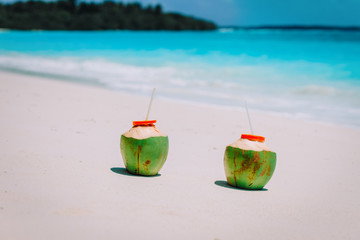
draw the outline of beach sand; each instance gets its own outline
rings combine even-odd
[[[226,184],[223,162],[225,147],[239,138],[242,133],[249,133],[246,112],[208,106],[200,106],[155,98],[150,118],[158,121],[156,126],[169,136],[170,146],[168,158],[158,177],[141,177],[130,175],[125,171],[119,148],[120,135],[130,128],[133,120],[144,120],[150,98],[129,95],[95,87],[31,76],[0,72],[0,165],[0,240],[37,239],[231,239],[359,239],[360,235],[360,173],[360,151],[359,146],[360,130],[327,124],[300,121],[284,117],[251,112],[255,134],[266,136],[266,142],[277,154],[277,165],[273,176],[263,191],[247,191],[233,188]]]

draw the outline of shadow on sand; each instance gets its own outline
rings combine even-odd
[[[149,176],[137,175],[132,174],[127,171],[126,168],[124,168],[114,167],[110,169],[112,172],[123,175],[135,177],[147,177],[145,178],[152,177],[157,177],[161,176],[161,174],[157,174],[153,176]]]
[[[231,189],[235,190],[246,191],[258,192],[265,191],[269,191],[265,188],[257,190],[253,190],[245,189],[236,188],[230,185],[225,181],[219,180],[218,180],[214,182],[214,184],[219,186],[222,187]]]

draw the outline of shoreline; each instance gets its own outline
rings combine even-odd
[[[45,73],[37,72],[30,70],[26,70],[11,68],[6,68],[0,67],[0,71],[5,72],[23,75],[26,76],[39,77],[43,79],[49,79],[64,82],[74,83],[83,86],[91,86],[122,94],[133,95],[139,97],[149,97],[144,94],[128,93],[111,88],[95,80],[92,80],[88,78],[75,77],[57,74],[55,73]],[[349,124],[343,124],[334,122],[330,122],[313,119],[304,119],[294,116],[290,113],[282,112],[268,111],[256,109],[248,109],[253,113],[263,114],[268,115],[287,118],[291,120],[302,121],[310,123],[314,123],[323,124],[331,126],[338,126],[350,129],[360,130],[360,127]],[[214,103],[206,103],[198,101],[183,100],[176,98],[172,98],[168,97],[158,96],[157,98],[165,101],[169,101],[177,103],[197,106],[202,107],[221,109],[237,112],[244,113],[244,107],[240,107],[223,105]]]
[[[0,143],[3,148],[0,154],[1,167],[0,174],[0,222],[3,228],[0,234],[0,239],[64,239],[69,238],[90,239],[145,239],[239,239],[269,238],[274,239],[356,239],[359,235],[359,212],[360,191],[357,185],[359,181],[360,155],[358,148],[359,130],[294,120],[253,112],[252,120],[258,134],[266,137],[265,143],[277,153],[277,165],[273,176],[263,191],[247,191],[230,187],[226,182],[223,163],[225,147],[239,138],[248,128],[247,115],[239,112],[167,101],[155,98],[149,118],[158,120],[156,127],[169,136],[169,154],[164,166],[157,177],[139,177],[127,174],[120,153],[120,135],[130,128],[132,121],[144,119],[149,101],[148,97],[125,94],[96,87],[4,72],[0,71]]]

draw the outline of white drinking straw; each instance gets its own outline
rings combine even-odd
[[[247,105],[247,101],[245,99],[245,106],[248,118],[250,128],[252,136],[254,134],[252,126],[250,117]]]
[[[146,120],[145,121],[149,120],[148,119],[151,108],[152,103],[156,89],[157,88],[154,88],[152,94],[148,109],[146,117]]]

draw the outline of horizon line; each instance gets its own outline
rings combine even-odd
[[[246,26],[234,25],[222,25],[224,26],[219,25],[218,28],[225,28],[242,29],[247,30],[266,29],[270,29],[289,30],[339,30],[354,31],[358,31],[360,30],[360,26],[354,25],[343,26],[329,25],[322,25],[316,24],[312,25],[290,24],[281,24],[277,25],[250,25]]]

